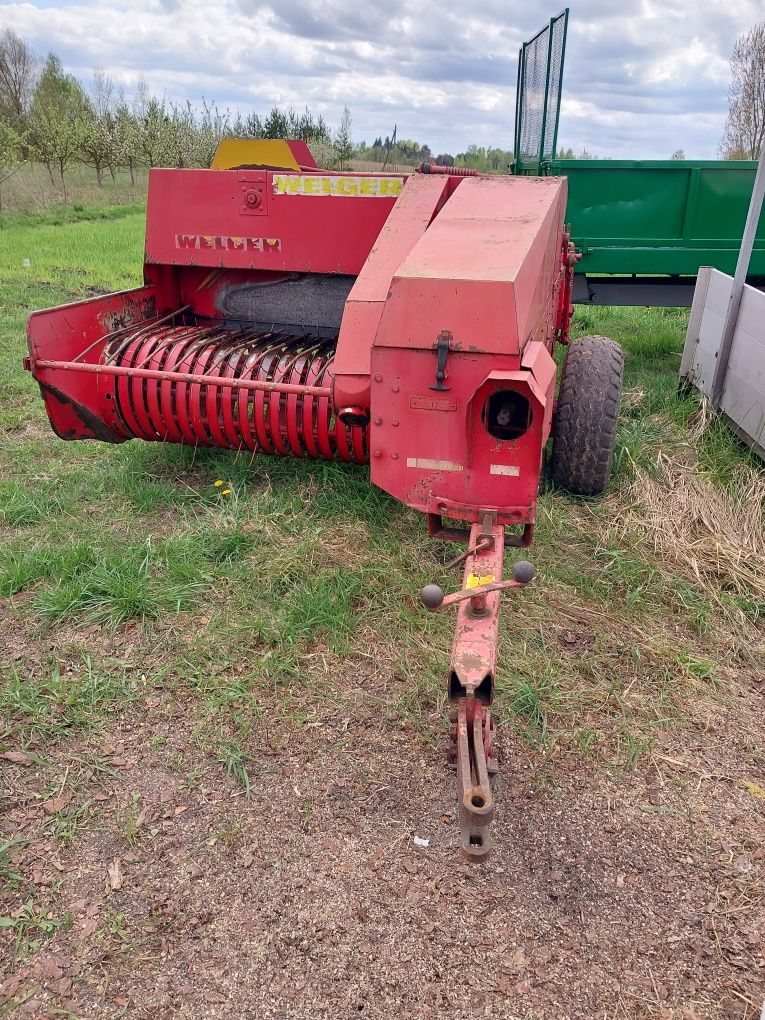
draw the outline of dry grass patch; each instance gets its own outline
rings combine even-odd
[[[746,616],[759,616],[758,605],[765,605],[765,527],[763,523],[763,506],[765,502],[765,474],[742,465],[737,470],[738,475],[736,488],[718,486],[700,471],[694,455],[672,456],[660,451],[657,455],[653,474],[638,468],[633,481],[622,497],[625,512],[618,526],[623,534],[643,534],[661,563],[669,563],[700,586],[710,599],[743,622]],[[734,595],[738,602],[720,597],[725,593]]]

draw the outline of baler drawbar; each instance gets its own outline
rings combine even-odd
[[[317,168],[302,143],[288,143],[293,158],[280,167],[253,162],[228,169],[150,171],[143,286],[33,314],[28,322],[29,368],[39,384],[53,429],[62,439],[143,440],[369,464],[371,482],[424,516],[432,537],[467,544],[452,566],[463,565],[463,589],[447,596],[436,584],[424,587],[421,600],[430,611],[456,607],[456,628],[447,685],[453,708],[449,760],[457,769],[461,852],[479,862],[490,853],[493,803],[490,779],[497,766],[491,705],[494,695],[501,592],[528,584],[535,571],[521,559],[504,580],[504,549],[530,544],[545,445],[553,435],[552,480],[576,492],[595,495],[608,481],[621,376],[621,352],[606,338],[590,337],[569,346],[555,417],[555,343],[568,344],[574,252],[565,223],[566,179],[557,177],[459,175],[431,165],[415,175],[334,173]]]

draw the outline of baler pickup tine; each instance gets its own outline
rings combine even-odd
[[[190,310],[191,305],[185,305],[160,318],[145,320],[143,324],[132,324],[129,328],[133,331],[123,340],[116,350],[105,353],[104,364],[113,363],[133,341],[142,337],[157,327]],[[113,339],[129,327],[123,328],[101,338],[99,342],[109,339]],[[74,361],[78,360],[86,351],[80,354]],[[135,329],[136,325],[140,328]]]
[[[175,442],[245,448],[300,457],[307,455],[363,463],[367,458],[362,426],[355,425],[336,438],[331,398],[333,345],[317,341],[305,330],[295,336],[282,331],[249,330],[244,334],[221,325],[167,324],[154,330],[136,330],[119,339],[106,358],[96,363],[35,358],[33,366],[44,382],[50,372],[100,377],[106,381],[100,384],[112,397],[120,436],[164,441],[169,434]]]

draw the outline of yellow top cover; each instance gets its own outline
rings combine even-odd
[[[299,170],[300,167],[288,141],[281,139],[254,139],[226,138],[219,141],[210,168],[216,170],[227,170],[247,166],[260,166],[273,167],[288,170]]]

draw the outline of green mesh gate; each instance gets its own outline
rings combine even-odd
[[[517,174],[543,174],[548,170],[550,161],[555,157],[561,97],[562,78],[569,8],[554,18],[528,42],[524,43],[519,54],[515,126],[514,163],[513,172]]]

